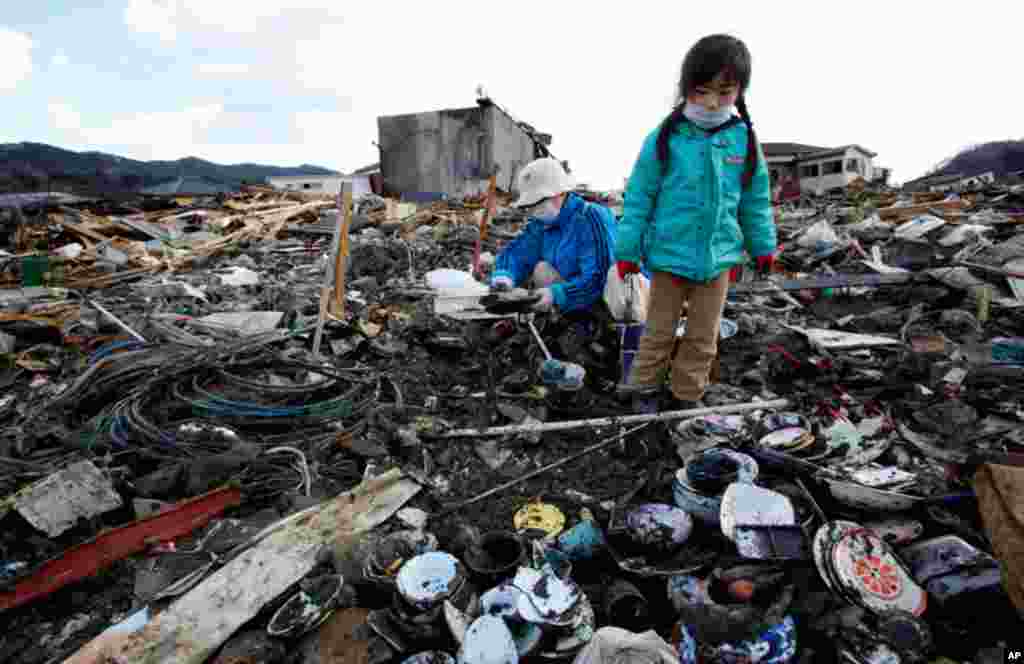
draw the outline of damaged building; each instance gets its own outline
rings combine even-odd
[[[527,124],[517,121],[487,97],[480,97],[475,107],[378,117],[380,167],[385,189],[388,193],[412,199],[440,199],[479,194],[486,189],[490,177],[494,175],[499,189],[512,191],[519,170],[533,159],[549,156],[550,135],[539,133]]]
[[[795,143],[782,143],[766,142],[761,145],[768,163],[773,185],[798,187],[799,191],[819,195],[832,191],[841,190],[859,178],[871,181],[885,181],[889,176],[889,169],[879,168],[873,163],[877,153],[857,145],[849,145],[833,148],[813,146]]]

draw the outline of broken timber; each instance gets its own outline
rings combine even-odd
[[[458,429],[441,434],[439,438],[499,436],[512,434],[570,430],[587,427],[628,426],[653,422],[697,417],[713,414],[728,414],[767,409],[777,409],[787,407],[790,402],[784,398],[770,401],[745,403],[660,413],[557,422],[502,426],[483,429]]]
[[[396,469],[363,482],[352,490],[305,512],[278,528],[216,572],[121,644],[117,661],[124,664],[202,664],[236,631],[252,619],[267,605],[304,577],[316,565],[317,555],[325,545],[333,545],[336,553],[343,553],[355,545],[359,537],[389,518],[422,488]]]

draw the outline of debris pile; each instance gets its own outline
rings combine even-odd
[[[779,206],[779,272],[759,281],[741,269],[727,301],[714,383],[699,410],[632,416],[615,392],[622,371],[621,325],[581,332],[565,320],[520,315],[513,295],[495,299],[482,284],[495,255],[526,221],[502,196],[411,205],[369,195],[352,202],[253,189],[232,198],[127,202],[60,200],[0,210],[0,358],[0,520],[0,662],[374,662],[610,662],[984,661],[1012,643],[1024,609],[1024,516],[1019,512],[1024,436],[1024,186],[995,185],[958,197],[855,186],[838,195]]]

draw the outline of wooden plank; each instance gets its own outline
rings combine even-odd
[[[395,469],[381,476],[365,481],[348,493],[279,522],[261,534],[262,538],[175,603],[121,645],[117,661],[126,664],[201,664],[237,631],[269,604],[299,581],[316,565],[318,552],[326,545],[332,545],[339,554],[347,552],[369,531],[389,518],[420,490],[421,486]]]
[[[352,210],[352,190],[350,184],[344,183],[340,199],[341,214],[339,216],[339,232],[338,251],[335,257],[334,290],[334,296],[332,304],[332,314],[339,318],[343,318],[345,314],[345,285],[347,269],[347,260],[349,252],[349,229],[351,224]]]
[[[970,205],[962,200],[954,200],[952,201],[943,201],[903,207],[892,207],[882,208],[878,210],[879,217],[884,220],[897,219],[904,219],[929,213],[931,209],[946,211],[958,211],[966,209]]]
[[[492,175],[489,182],[489,186],[485,204],[484,214],[481,219],[478,236],[475,247],[472,268],[472,273],[474,277],[479,275],[479,263],[482,245],[486,239],[490,222],[496,212],[496,176]]]

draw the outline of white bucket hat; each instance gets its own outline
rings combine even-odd
[[[520,172],[517,179],[517,187],[519,195],[513,206],[518,207],[529,207],[535,205],[543,200],[572,190],[575,185],[573,178],[568,174],[558,160],[549,157],[535,160],[526,165]]]

